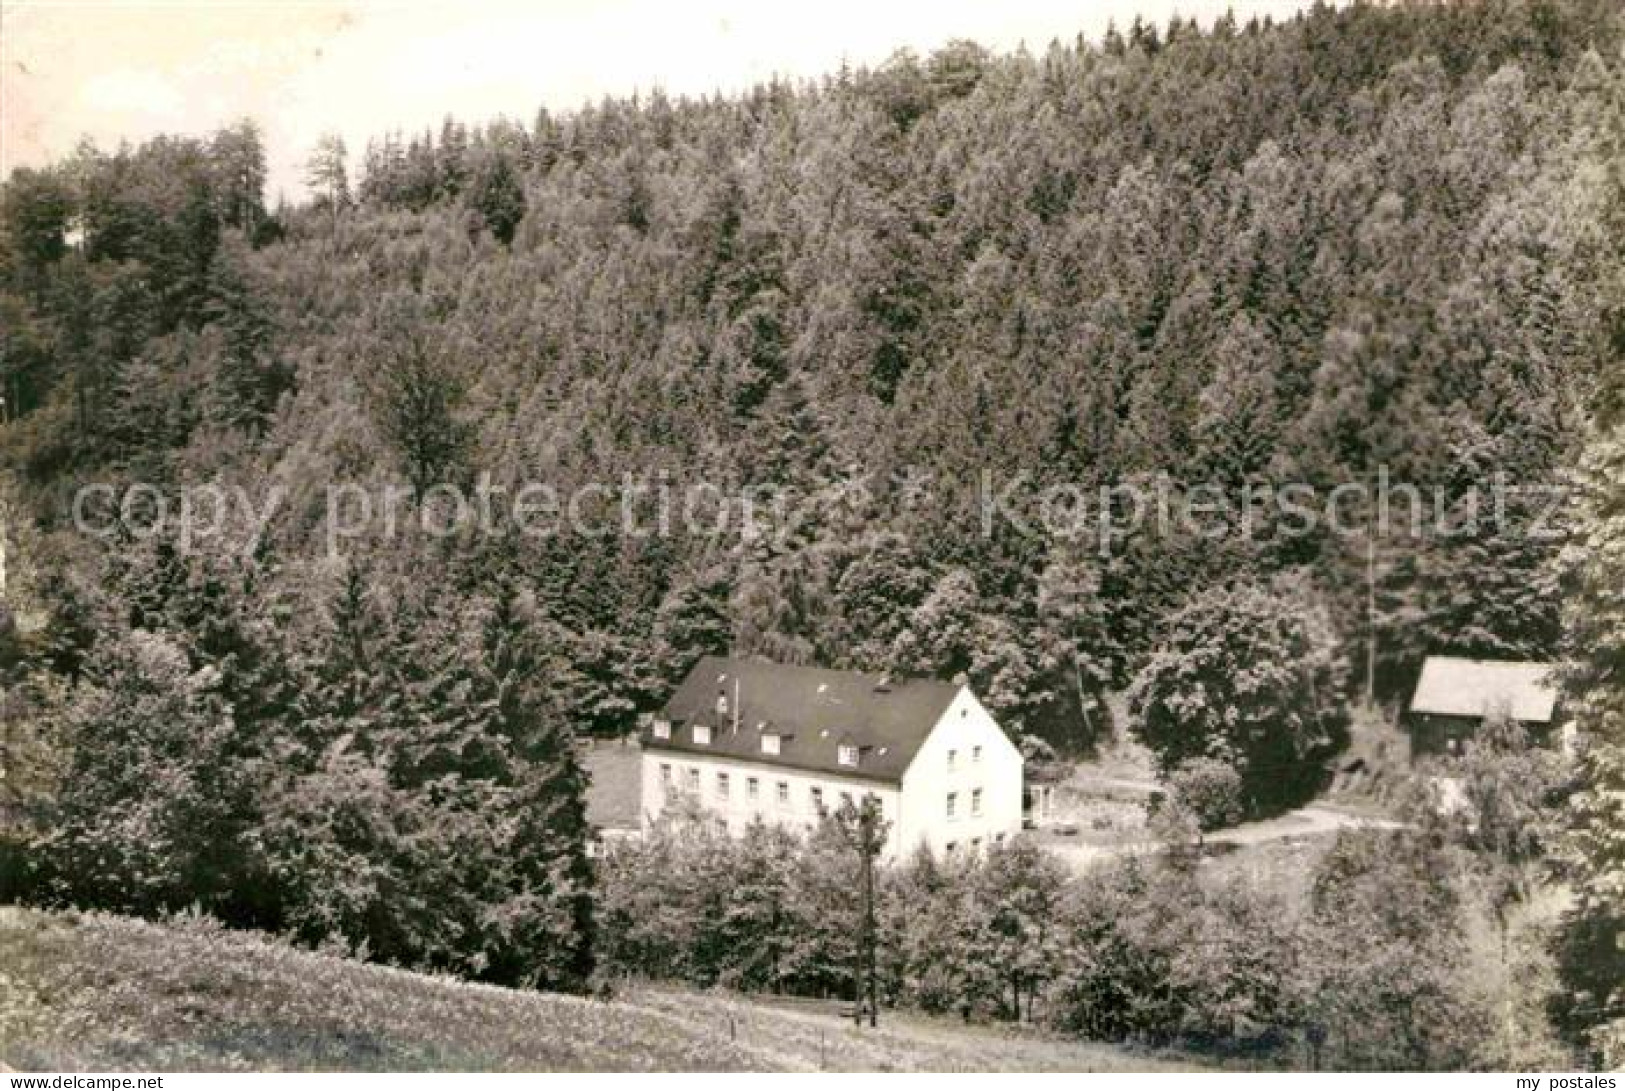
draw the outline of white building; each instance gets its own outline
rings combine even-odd
[[[644,727],[641,794],[645,825],[681,796],[693,797],[737,833],[754,819],[801,828],[815,825],[821,812],[873,796],[889,826],[886,855],[896,858],[923,844],[939,854],[978,851],[1018,834],[1022,818],[1022,756],[966,685],[919,679],[901,679],[748,660],[707,657],[695,667],[661,713]]]

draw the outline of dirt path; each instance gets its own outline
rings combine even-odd
[[[1240,845],[1255,844],[1275,839],[1333,833],[1342,829],[1365,827],[1384,829],[1399,828],[1400,824],[1383,815],[1361,812],[1352,808],[1317,801],[1273,818],[1247,823],[1211,834],[1207,841]],[[1146,797],[1164,789],[1153,779],[1099,774],[1079,770],[1067,783],[1084,790],[1104,789],[1108,792]]]
[[[1329,836],[1341,830],[1360,828],[1395,829],[1403,825],[1384,815],[1324,801],[1318,801],[1281,815],[1214,832],[1206,837],[1207,844],[1240,848],[1264,845],[1274,842]],[[1042,838],[1046,848],[1076,868],[1087,868],[1112,857],[1153,854],[1164,846],[1148,834],[1140,839],[1103,843],[1082,838],[1076,840],[1053,835]],[[1143,800],[1164,789],[1153,779],[1078,770],[1067,783],[1078,790],[1108,798]]]
[[[1402,824],[1388,818],[1364,815],[1316,804],[1312,804],[1274,818],[1248,823],[1209,835],[1208,841],[1239,845],[1252,845],[1278,839],[1332,834],[1340,830],[1358,828],[1397,829]]]

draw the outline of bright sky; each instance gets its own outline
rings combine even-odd
[[[347,140],[354,163],[368,138],[397,127],[409,132],[437,125],[448,112],[471,124],[505,114],[529,124],[538,106],[565,111],[603,96],[659,87],[674,95],[737,90],[772,76],[811,77],[835,70],[843,62],[873,65],[904,45],[923,54],[953,38],[969,38],[1003,51],[1024,43],[1037,51],[1054,38],[1099,37],[1112,18],[1125,29],[1137,12],[1161,25],[1175,11],[1208,23],[1224,10],[1287,18],[1308,0],[818,0],[812,3],[774,3],[769,0],[480,0],[476,2],[285,0],[148,3],[0,0],[0,178],[19,165],[38,165],[68,154],[83,134],[105,148],[164,132],[206,133],[244,114],[257,118],[266,134],[271,174],[268,197],[303,198],[302,163],[320,134],[336,130]]]

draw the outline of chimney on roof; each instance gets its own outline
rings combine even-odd
[[[890,674],[882,674],[873,687],[874,692],[881,693],[885,693],[890,692],[892,685],[892,678]]]

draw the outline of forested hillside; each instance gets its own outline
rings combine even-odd
[[[974,494],[984,469],[1017,499],[1059,481],[1088,488],[1161,472],[1185,482],[1395,480],[1462,491],[1497,472],[1539,484],[1572,452],[1580,406],[1622,324],[1612,266],[1618,239],[1619,26],[1601,2],[1422,6],[1318,13],[1285,26],[1136,27],[1128,36],[997,58],[969,44],[804,86],[771,85],[728,99],[609,101],[529,126],[448,121],[438,134],[384,137],[354,163],[356,200],[333,211],[324,174],[312,208],[260,212],[251,131],[83,154],[52,173],[20,172],[8,188],[7,380],[15,423],[4,431],[7,460],[45,526],[62,526],[70,485],[110,476],[289,488],[256,561],[306,595],[327,590],[322,489],[378,479],[590,482],[774,482],[813,496],[792,533],[753,545],[734,533],[673,539],[343,543],[374,586],[430,569],[445,588],[511,571],[560,631],[580,672],[559,679],[578,727],[614,733],[697,653],[728,645],[781,658],[971,674],[1017,724],[1078,726],[1074,657],[1088,695],[1133,669],[1167,610],[1189,591],[1307,563],[1350,639],[1363,637],[1363,542],[1132,540],[1101,551],[999,526],[985,537]],[[1556,635],[1555,601],[1535,579],[1542,549],[1490,536],[1422,545],[1385,541],[1379,649],[1388,684],[1404,684],[1424,651],[1546,655]],[[441,383],[452,426],[417,450],[436,407],[402,406],[401,388]],[[63,252],[63,219],[82,224],[82,245]]]
[[[792,661],[968,677],[1010,730],[1084,751],[1109,728],[1103,693],[1128,685],[1170,635],[1244,615],[1314,663],[1329,706],[1360,696],[1369,550],[1376,583],[1376,695],[1402,693],[1428,652],[1551,659],[1563,638],[1558,539],[1487,521],[1445,536],[1294,534],[1267,519],[1251,533],[1050,534],[983,515],[984,480],[1017,512],[1058,484],[1096,491],[1135,482],[1330,488],[1387,477],[1463,502],[1498,478],[1534,488],[1567,482],[1625,344],[1625,27],[1615,0],[1494,0],[1486,3],[1325,6],[1287,24],[1178,22],[996,56],[968,42],[869,69],[691,102],[649,94],[517,122],[450,118],[434,133],[384,135],[349,158],[335,140],[316,150],[306,204],[264,207],[264,153],[253,126],[78,155],[7,180],[0,248],[4,489],[14,518],[5,628],[10,710],[8,805],[47,815],[34,878],[63,898],[142,911],[188,902],[309,937],[368,936],[370,955],[504,980],[578,986],[591,968],[576,736],[624,733],[701,654],[727,649]],[[417,514],[442,485],[604,487],[594,512],[653,511],[645,485],[781,486],[799,499],[772,533],[426,532]],[[262,534],[239,509],[220,534],[149,533],[151,491],[103,538],[72,529],[77,488],[135,483],[238,489],[271,514]],[[404,485],[397,526],[333,538],[331,489]],[[1512,514],[1542,514],[1521,492]]]

